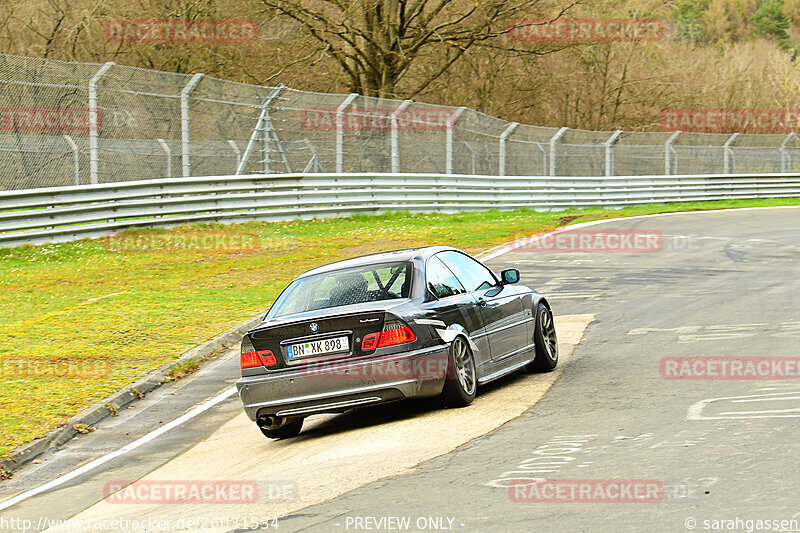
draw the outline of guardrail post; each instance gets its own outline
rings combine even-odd
[[[790,166],[791,157],[789,155],[787,160],[786,147],[789,142],[794,138],[796,134],[792,132],[787,135],[787,136],[782,143],[780,150],[781,162],[781,173],[787,173]]]
[[[166,157],[166,170],[167,178],[172,178],[172,157],[171,159],[172,154],[171,150],[169,146],[163,138],[156,139],[165,153]]]
[[[98,184],[98,163],[99,159],[98,152],[98,115],[97,92],[97,85],[103,77],[115,64],[114,62],[107,62],[98,70],[90,80],[88,89],[89,91],[89,139],[90,161],[90,180],[92,184]]]
[[[499,176],[505,176],[506,158],[506,143],[507,139],[514,131],[519,125],[519,122],[511,122],[506,128],[501,135],[499,141]]]
[[[190,155],[189,116],[189,93],[193,90],[203,77],[203,73],[196,73],[190,80],[182,90],[180,95],[181,115],[181,143],[182,173],[183,177],[190,177],[190,163],[189,159]]]
[[[336,161],[335,170],[338,174],[343,172],[343,134],[344,130],[343,119],[343,111],[359,96],[358,93],[352,93],[337,107],[336,114]]]
[[[398,129],[398,116],[414,101],[410,100],[405,100],[391,113],[391,173],[400,173],[400,171]]]
[[[733,133],[725,143],[723,147],[724,153],[724,174],[731,174],[731,156],[732,154],[730,148],[733,142],[739,135],[739,133]]]
[[[671,175],[672,169],[670,154],[675,152],[672,146],[673,141],[681,134],[681,131],[675,131],[668,139],[665,144],[665,175]]]
[[[73,152],[74,181],[76,186],[80,185],[79,180],[79,153],[78,148],[76,144],[70,135],[62,135],[72,150]]]
[[[613,146],[618,140],[620,136],[623,132],[623,130],[617,130],[611,136],[604,144],[605,152],[605,176],[609,177],[614,175]]]
[[[269,116],[269,109],[271,104],[279,95],[285,87],[283,84],[279,84],[262,104],[262,109],[260,115],[243,154],[240,160],[235,173],[237,175],[241,175],[249,160],[259,133],[263,129],[265,121],[271,120]]]
[[[453,135],[456,123],[460,116],[467,108],[462,106],[457,108],[448,123],[446,131],[446,165],[445,174],[452,174],[453,170]]]
[[[550,171],[549,176],[556,176],[556,143],[564,134],[569,128],[563,127],[549,140],[550,150]]]

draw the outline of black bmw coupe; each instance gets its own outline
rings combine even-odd
[[[559,357],[553,315],[547,301],[533,289],[520,285],[518,269],[503,270],[499,276],[468,254],[450,247],[437,246],[380,253],[336,262],[304,272],[284,289],[259,325],[246,333],[241,344],[241,377],[236,383],[245,411],[267,437],[280,439],[298,435],[305,417],[313,414],[337,412],[392,401],[441,395],[447,406],[456,407],[469,405],[475,397],[478,386],[517,370],[548,371],[555,368]]]

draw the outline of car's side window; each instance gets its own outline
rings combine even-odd
[[[466,292],[463,286],[456,277],[436,256],[428,258],[426,270],[426,280],[429,290],[438,298],[442,298]]]
[[[497,282],[490,270],[465,254],[453,251],[446,251],[435,255],[440,258],[444,263],[457,277],[466,289],[470,292],[489,288],[495,286]]]

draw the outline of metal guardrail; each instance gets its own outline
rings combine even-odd
[[[317,174],[253,175],[159,179],[75,187],[57,187],[0,192],[0,247],[94,238],[125,229],[143,227],[164,227],[197,222],[241,222],[249,220],[270,221],[393,211],[451,212],[475,210],[527,208],[545,210],[598,206],[617,207],[636,204],[710,200],[800,196],[800,174],[595,177],[510,177],[440,174],[348,174]]]

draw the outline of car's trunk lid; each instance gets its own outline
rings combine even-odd
[[[256,350],[271,350],[275,355],[278,362],[276,368],[295,366],[336,359],[367,355],[375,349],[366,351],[361,349],[361,342],[365,335],[382,331],[386,315],[385,306],[371,310],[365,310],[363,304],[336,308],[334,313],[324,314],[317,312],[264,322],[248,334]],[[348,307],[355,308],[348,311]]]

